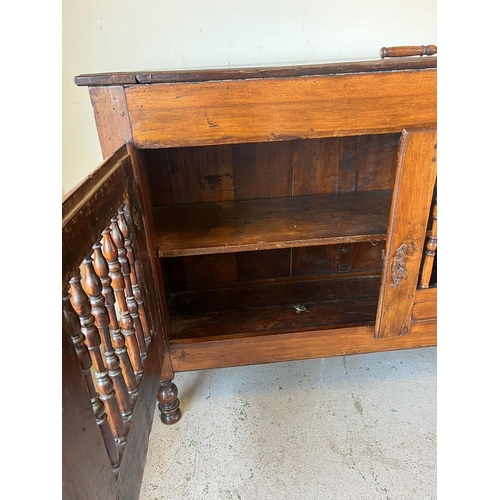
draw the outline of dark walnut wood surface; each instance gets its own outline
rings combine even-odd
[[[372,240],[376,241],[385,240],[391,199],[391,190],[276,198],[164,206],[154,208],[154,218],[159,257],[222,253],[290,247],[300,247]]]
[[[327,277],[309,280],[244,285],[192,292],[186,292],[172,295],[170,301],[171,327],[171,339],[174,343],[179,340],[196,339],[236,338],[242,335],[263,335],[361,325],[374,325],[380,284],[380,275],[359,277]]]
[[[296,77],[314,75],[332,75],[336,74],[417,69],[436,68],[438,59],[434,57],[424,58],[417,57],[400,60],[381,60],[319,64],[302,64],[277,67],[217,68],[179,71],[173,70],[118,72],[83,74],[75,77],[75,83],[79,86],[96,86],[188,82],[260,78]]]

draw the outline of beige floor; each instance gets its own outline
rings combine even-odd
[[[436,348],[421,349],[178,374],[176,378],[184,416],[178,424],[170,426],[161,425],[157,409],[151,435],[140,500],[212,500],[334,500],[433,500],[436,495]]]

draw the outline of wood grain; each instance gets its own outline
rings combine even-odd
[[[148,350],[148,354],[141,383],[138,397],[135,404],[133,419],[133,423],[127,437],[127,444],[124,451],[118,476],[118,486],[121,496],[121,500],[137,500],[139,496],[149,442],[149,436],[153,422],[157,391],[160,378],[160,359],[163,360],[164,351],[156,346],[156,339],[153,338]],[[163,352],[161,358],[157,357],[159,351]]]
[[[293,141],[286,141],[279,143],[236,144],[232,146],[233,166],[235,185],[235,200],[242,200],[277,197],[292,196],[293,154]]]
[[[266,283],[248,284],[241,283],[226,287],[223,286],[206,290],[174,294],[170,301],[170,309],[173,316],[180,317],[235,311],[251,310],[257,308],[289,306],[302,303],[317,304],[324,302],[337,302],[346,299],[354,299],[378,297],[380,275],[358,277],[330,276],[318,279],[304,280],[300,279]],[[311,316],[306,314],[297,314],[292,306],[293,316],[298,322],[302,317]],[[250,320],[258,323],[258,317]]]
[[[402,349],[435,346],[437,342],[436,322],[414,323],[412,330],[412,335],[378,339],[374,338],[374,326],[362,326],[330,330],[308,331],[268,336],[260,336],[171,345],[172,366],[176,372],[277,362],[388,351]]]
[[[207,82],[197,84],[181,83],[130,86],[125,89],[134,143],[141,148],[155,148],[179,146],[278,141],[290,139],[332,137],[361,134],[398,132],[404,128],[433,125],[436,121],[436,70],[431,70],[386,72],[374,74],[367,73],[295,78],[279,78]]]
[[[434,267],[434,262],[437,249],[437,200],[433,202],[433,206],[431,214],[432,222],[430,234],[427,236],[426,247],[422,265],[420,280],[420,288],[428,288],[429,286]]]
[[[226,145],[221,146],[173,149],[168,150],[172,186],[175,204],[217,201],[226,201],[235,199],[234,193],[233,164],[231,146]]]
[[[129,182],[128,189],[131,202],[129,211],[125,214],[130,228],[134,230],[131,236],[133,245],[137,253],[136,271],[139,283],[144,283],[141,287],[148,310],[148,313],[151,317],[153,334],[157,336],[155,345],[158,349],[160,360],[168,345],[169,327],[167,302],[160,261],[156,254],[157,244],[156,235],[153,223],[153,210],[151,201],[149,197],[146,173],[146,162],[143,154],[130,144],[126,146],[131,159],[131,168],[128,176]]]
[[[297,196],[313,194],[320,194],[335,193],[339,192],[340,164],[339,158],[340,150],[339,144],[340,138],[325,138],[323,139],[299,140],[293,142],[295,147],[294,156],[293,183],[293,195]]]
[[[88,389],[73,346],[70,337],[71,333],[67,322],[63,317],[62,348],[62,486],[62,499],[94,500],[101,497],[118,500],[119,495],[115,479],[113,475],[107,451],[92,408]]]
[[[420,289],[415,292],[415,300],[412,311],[412,317],[411,319],[412,323],[423,321],[436,321],[437,317],[437,288],[429,288],[425,289]]]
[[[94,243],[100,239],[102,230],[115,214],[126,197],[127,181],[125,170],[131,164],[131,160],[125,148],[121,148],[98,168],[64,197],[62,207],[63,266],[62,273],[62,287],[65,288],[70,278],[77,270]]]
[[[290,249],[277,249],[272,250],[245,252],[237,253],[236,255],[238,275],[238,282],[243,282],[266,279],[273,279],[282,277],[286,277],[290,275]]]
[[[112,86],[108,87],[93,87],[89,88],[89,93],[94,111],[94,115],[103,158],[106,158],[125,143],[131,140],[132,136],[127,106],[124,88],[120,86]]]
[[[375,241],[385,239],[391,192],[386,190],[361,193],[349,193],[338,195],[318,195],[298,197],[199,204],[191,204],[156,208],[154,212],[156,233],[158,244],[158,254],[162,257],[255,250],[289,247],[295,247],[370,240]]]
[[[144,172],[147,182],[150,202],[153,207],[165,205],[170,205],[175,203],[170,168],[169,150],[165,149],[151,149],[147,150],[141,150],[141,154],[145,167]]]
[[[208,340],[236,338],[260,335],[274,335],[299,331],[339,328],[348,326],[374,324],[381,276],[368,276],[366,277],[338,277],[313,280],[235,286],[173,295],[170,302],[172,325],[172,346],[179,343],[196,342],[202,339]],[[295,305],[304,305],[308,311],[298,312]]]
[[[211,68],[188,70],[145,71],[84,74],[75,77],[75,84],[81,86],[120,85],[163,83],[213,81],[225,80],[265,78],[294,77],[313,75],[326,75],[367,72],[374,72],[416,69],[435,68],[437,64],[436,58],[425,59],[389,60],[380,60],[319,64],[265,67],[241,68]]]
[[[395,134],[375,135],[366,135],[358,137],[356,153],[356,191],[387,189],[393,189],[398,156],[398,148],[400,133]]]
[[[313,139],[279,142],[147,150],[141,150],[148,158],[146,171],[153,206],[226,200],[235,199],[244,199],[337,193],[341,190],[340,179],[346,176],[352,177],[352,191],[366,191],[380,188],[391,189],[394,182],[399,134],[383,134],[357,137]],[[228,276],[237,272],[239,281],[247,281],[250,276],[272,277],[273,267],[276,271],[275,277],[283,277],[286,269],[290,268],[293,275],[324,274],[339,271],[330,267],[333,261],[324,254],[332,251],[321,247],[294,249],[292,261],[280,250],[279,260],[272,251],[256,252],[246,252],[238,255],[238,271],[226,268],[231,265],[229,260],[219,261],[217,265],[221,275]],[[182,268],[190,272],[186,279],[191,285],[205,283],[211,261],[207,257],[204,265],[199,258],[194,265],[187,261]],[[366,246],[359,246],[354,250],[359,263],[372,260],[372,249]],[[343,254],[344,272],[357,267],[357,263],[346,260],[349,254]],[[180,276],[170,265],[169,276],[177,283]],[[339,161],[342,142],[343,162]],[[213,283],[221,282],[218,277]]]
[[[386,245],[379,305],[375,332],[377,337],[389,337],[409,334],[411,325],[411,315],[422,257],[431,201],[434,189],[437,169],[436,152],[436,131],[430,130],[404,131],[401,140],[398,167],[390,216]]]
[[[426,55],[429,56],[437,54],[437,46],[433,45],[424,46],[423,44],[419,46],[406,46],[384,47],[380,49],[379,53],[381,58],[383,59],[386,57],[399,57],[422,56]]]

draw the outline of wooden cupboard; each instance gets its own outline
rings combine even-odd
[[[80,75],[74,81],[89,87],[104,163],[64,199],[63,207],[63,285],[64,303],[63,367],[81,387],[79,395],[67,393],[63,452],[67,455],[66,495],[87,498],[73,476],[90,476],[97,489],[107,488],[111,498],[137,498],[156,395],[164,424],[176,423],[181,416],[177,391],[173,381],[175,372],[431,346],[436,344],[437,250],[436,141],[436,57],[420,57],[351,63],[289,67]],[[92,443],[74,430],[92,426]],[[98,445],[102,435],[109,446]],[[105,414],[111,427],[101,423]]]

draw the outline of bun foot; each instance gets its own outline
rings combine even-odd
[[[177,423],[180,419],[182,415],[181,411],[179,407],[178,390],[175,384],[170,380],[168,381],[162,381],[161,380],[157,398],[159,402],[158,407],[161,413],[161,421],[166,425],[171,425]]]

